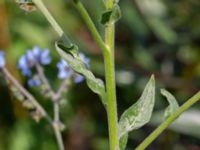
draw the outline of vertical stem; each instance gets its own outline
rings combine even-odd
[[[58,126],[54,125],[53,130],[54,128],[54,132],[58,143],[59,149],[60,150],[65,150],[63,140],[61,134],[60,129],[56,127]]]
[[[115,28],[114,24],[111,23],[107,25],[105,31],[105,43],[109,50],[104,53],[105,66],[106,82],[107,100],[107,112],[108,118],[109,134],[110,150],[117,150],[118,148],[119,143],[118,140],[118,120],[117,111],[116,94],[115,75],[114,55],[114,44],[115,32]]]
[[[59,93],[59,94],[54,92],[45,75],[43,69],[40,65],[41,64],[36,64],[36,68],[39,76],[41,80],[48,90],[51,94],[51,98],[53,103],[54,111],[54,119],[52,123],[53,128],[54,130],[54,134],[55,134],[59,149],[60,150],[64,150],[64,144],[62,139],[62,135],[60,129],[59,130],[60,118],[60,114],[59,114],[60,112],[59,101],[62,93]],[[61,87],[63,87],[62,85]]]

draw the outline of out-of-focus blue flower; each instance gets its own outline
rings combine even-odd
[[[4,67],[5,65],[5,55],[3,51],[0,51],[0,69]]]
[[[47,65],[51,63],[51,58],[49,54],[49,50],[47,49],[45,49],[43,50],[36,46],[35,46],[32,51],[33,55],[35,59],[38,63],[43,65]]]
[[[58,78],[60,79],[64,79],[68,78],[73,74],[73,70],[72,70],[67,62],[63,59],[62,59],[57,63],[58,71]]]
[[[21,56],[18,62],[18,67],[21,71],[23,75],[27,76],[31,76],[32,74],[29,64],[28,64],[26,55],[22,55],[24,56]]]
[[[39,79],[35,78],[32,78],[28,80],[28,86],[32,87],[39,86],[41,85],[41,81]]]
[[[26,54],[25,55],[25,60],[27,64],[27,65],[30,69],[32,67],[36,64],[36,60],[34,56],[32,51],[31,50],[27,50]]]
[[[90,59],[86,57],[83,53],[80,53],[79,56],[80,58],[84,63],[87,67],[89,67]]]
[[[26,76],[30,76],[32,75],[31,68],[35,66],[37,64],[46,65],[51,63],[51,58],[49,54],[49,50],[47,49],[45,49],[43,50],[38,47],[35,46],[32,50],[27,50],[25,54],[26,55],[21,56],[18,62],[18,67],[22,72],[22,74]]]
[[[84,76],[83,76],[79,74],[75,74],[74,81],[76,83],[80,83],[84,80]]]

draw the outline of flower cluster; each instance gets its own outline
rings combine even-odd
[[[27,50],[25,54],[21,56],[18,62],[18,67],[21,71],[23,75],[29,77],[28,84],[30,86],[38,86],[42,83],[37,75],[33,76],[32,74],[33,74],[31,69],[35,67],[37,65],[47,65],[51,63],[51,58],[49,54],[49,50],[47,49],[42,50],[42,49],[38,47],[35,47],[31,50]]]
[[[49,50],[47,49],[45,49],[43,50],[38,47],[35,47],[31,50],[26,50],[28,51],[24,54],[26,55],[21,56],[18,63],[18,67],[21,71],[24,76],[26,76],[30,77],[32,74],[31,69],[37,65],[37,64],[40,65],[47,65],[51,63],[51,58],[49,54]]]
[[[83,81],[84,79],[85,78],[81,75],[76,73],[72,70],[67,62],[63,59],[61,59],[57,64],[58,72],[59,70],[58,74],[58,78],[63,79],[64,79],[68,78],[72,76],[74,80],[75,83],[79,83]],[[89,63],[91,61],[83,54],[81,52],[79,56],[80,58],[84,63],[86,67],[89,67]]]
[[[40,77],[37,76],[39,75],[33,75],[32,69],[35,67],[37,67],[39,65],[41,66],[50,64],[52,59],[51,58],[49,54],[49,50],[47,49],[42,50],[42,49],[38,47],[35,47],[31,50],[27,50],[25,54],[22,56],[20,58],[18,62],[18,67],[21,71],[23,75],[29,77],[28,84],[30,86],[37,86],[41,85]],[[72,77],[75,83],[79,83],[83,81],[84,79],[85,78],[81,75],[74,72],[69,65],[64,59],[62,59],[57,63],[58,73],[58,78],[61,79],[67,79],[71,77]],[[81,61],[83,61],[86,67],[89,67],[89,63],[90,61],[84,54],[80,53],[79,57]]]
[[[4,67],[5,65],[5,57],[4,59],[5,55],[4,52],[0,50],[0,69]]]
[[[37,86],[41,85],[41,81],[39,75],[37,74],[33,74],[33,73],[32,69],[38,65],[41,66],[50,64],[52,59],[49,54],[49,50],[48,49],[44,49],[44,50],[38,47],[33,47],[33,49],[32,50],[28,49],[25,54],[20,57],[18,63],[18,67],[21,71],[23,75],[29,78],[28,83],[29,86]],[[57,63],[58,73],[58,78],[61,79],[67,79],[72,77],[75,83],[79,83],[83,81],[84,79],[85,78],[81,75],[73,71],[72,69],[67,62],[63,59],[62,59]],[[89,60],[84,54],[80,53],[79,56],[80,60],[84,63],[86,67],[89,67],[90,58]],[[4,67],[5,65],[4,51],[0,51],[0,69]]]

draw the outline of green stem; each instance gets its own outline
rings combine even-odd
[[[108,123],[109,129],[110,149],[111,150],[116,150],[118,147],[118,127],[117,108],[116,99],[115,78],[115,74],[114,55],[114,42],[115,32],[115,28],[114,24],[110,23],[106,26],[105,33],[105,44],[98,32],[95,26],[88,13],[82,4],[79,0],[74,0],[76,7],[82,16],[86,23],[93,37],[103,52],[104,54],[105,65],[106,81],[107,101],[108,101],[107,106]],[[110,4],[109,7],[113,7]]]
[[[64,32],[60,26],[48,10],[44,4],[42,0],[33,0],[34,4],[36,5],[39,10],[40,8],[40,10],[52,26],[59,36],[60,37],[62,37],[66,45],[70,47],[72,44],[72,43],[68,37]]]
[[[110,150],[117,150],[118,148],[119,143],[118,138],[118,122],[117,111],[116,94],[115,75],[114,55],[114,42],[115,32],[115,28],[114,24],[110,23],[106,26],[105,33],[105,43],[109,49],[109,51],[105,53],[104,54],[105,67],[106,81],[107,102],[107,110],[108,120],[109,132]]]
[[[196,94],[191,98],[184,103],[175,113],[166,120],[145,139],[136,149],[137,150],[143,150],[151,144],[165,129],[174,121],[185,111],[198,101],[200,100],[200,92],[199,92]]]
[[[85,22],[88,27],[88,28],[90,31],[94,39],[100,48],[103,52],[108,51],[108,50],[101,37],[93,22],[87,11],[83,5],[80,1],[81,0],[74,0],[74,3],[77,9],[80,13]]]
[[[104,53],[106,80],[107,98],[108,103],[107,106],[108,121],[109,131],[110,150],[116,150],[119,148],[118,131],[118,120],[117,111],[116,92],[115,78],[114,53],[115,45],[114,41],[115,35],[115,24],[110,22],[106,25],[105,34],[105,43],[107,47],[108,45],[109,51],[108,53]],[[106,6],[107,10],[108,10],[112,9],[114,2],[114,0],[107,0],[106,2]]]
[[[106,8],[108,9],[112,9],[113,5],[115,0],[105,0],[106,2]]]

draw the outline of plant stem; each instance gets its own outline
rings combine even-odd
[[[184,103],[177,111],[166,120],[156,129],[135,149],[138,150],[143,150],[151,144],[164,130],[174,121],[185,111],[198,101],[200,100],[200,92],[199,92],[196,94],[191,98]]]
[[[114,55],[114,42],[115,32],[115,28],[114,24],[110,23],[106,26],[105,33],[105,43],[108,47],[109,48],[109,52],[104,53],[105,69],[106,79],[106,83],[107,101],[107,110],[108,120],[109,132],[110,150],[117,150],[118,148],[119,143],[118,138],[118,120],[117,111],[116,94],[115,75]]]
[[[112,9],[113,5],[115,0],[105,0],[106,2],[106,8],[108,9]]]
[[[103,41],[96,28],[87,11],[79,0],[75,0],[74,2],[76,6],[76,7],[82,16],[86,23],[93,37],[94,38],[101,49],[104,55],[105,67],[106,79],[107,103],[107,112],[108,118],[109,134],[110,146],[110,150],[116,150],[118,147],[118,125],[117,110],[116,97],[115,74],[114,55],[114,47],[115,29],[115,25],[111,23],[110,23],[106,26],[105,33],[105,44]],[[108,8],[112,7],[110,2]]]
[[[108,50],[101,37],[93,22],[87,11],[84,6],[80,1],[81,0],[74,0],[74,3],[77,9],[84,20],[94,39],[102,51],[103,52],[108,51]]]
[[[36,68],[39,76],[41,80],[46,87],[49,93],[50,91],[51,95],[51,99],[53,104],[54,112],[54,118],[52,126],[53,126],[54,131],[57,141],[59,148],[59,150],[64,150],[64,144],[62,139],[62,135],[60,129],[59,130],[60,118],[60,111],[59,102],[62,94],[60,90],[59,89],[59,93],[54,92],[54,91],[49,83],[49,82],[46,77],[44,73],[44,71],[42,67],[41,68],[40,64],[36,64]],[[66,82],[62,83],[65,84],[65,83]],[[63,87],[63,85],[60,86]]]
[[[8,79],[8,80],[12,82],[25,97],[28,98],[28,99],[40,112],[42,116],[46,118],[49,123],[52,123],[52,119],[51,118],[47,113],[45,110],[37,101],[22,85],[16,80],[6,68],[3,68],[2,70],[5,75]]]
[[[64,32],[60,26],[48,10],[44,4],[42,0],[33,0],[34,4],[36,5],[39,10],[40,8],[40,10],[52,26],[59,36],[59,37],[63,38],[64,41],[67,46],[71,47],[72,43],[70,39],[68,37]]]

